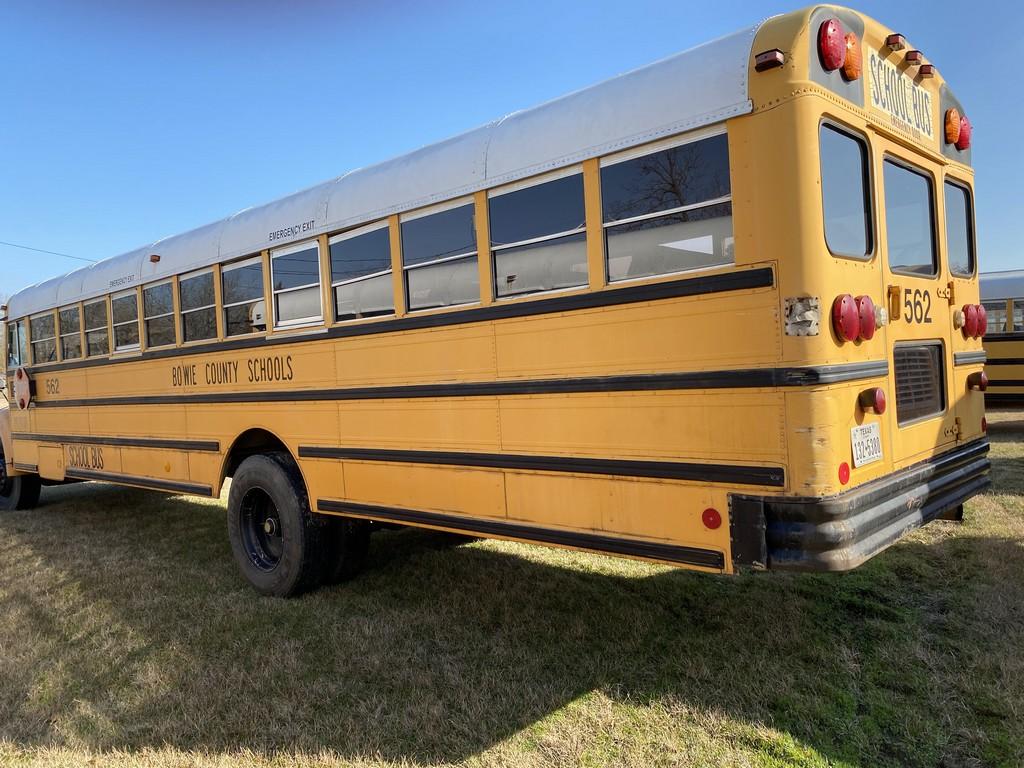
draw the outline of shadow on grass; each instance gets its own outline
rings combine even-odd
[[[933,544],[905,541],[853,573],[841,575],[745,575],[723,578],[572,555],[573,566],[546,550],[492,542],[455,546],[448,535],[412,530],[381,533],[374,539],[370,569],[353,582],[290,601],[257,598],[240,580],[231,558],[219,505],[91,484],[46,490],[43,509],[0,517],[0,615],[4,622],[4,685],[0,689],[0,736],[23,745],[84,745],[99,751],[171,745],[184,750],[306,752],[436,763],[467,759],[595,692],[621,705],[723,714],[734,721],[782,730],[830,759],[868,765],[933,765],[1015,749],[1009,709],[983,658],[963,649],[989,644],[988,653],[1024,652],[1019,636],[994,649],[993,617],[977,613],[979,604],[1022,616],[1022,591],[996,572],[1024,574],[1024,547],[1009,539],[950,535]]]

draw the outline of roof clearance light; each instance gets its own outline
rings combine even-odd
[[[930,78],[934,76],[935,72],[934,65],[928,64],[924,64],[919,67],[918,75],[922,78]]]
[[[977,338],[978,320],[977,305],[964,305],[962,309],[964,313],[964,323],[962,329],[963,334],[965,338]]]
[[[850,81],[856,80],[860,78],[862,71],[862,57],[859,39],[854,33],[848,33],[845,37],[846,48],[845,59],[843,66],[843,74],[846,79]]]
[[[861,333],[860,313],[855,299],[849,293],[837,297],[834,301],[832,309],[833,328],[841,342],[857,340]]]
[[[781,50],[776,48],[760,53],[755,56],[755,71],[760,72],[782,66],[785,60],[784,54]]]
[[[835,71],[844,65],[846,53],[846,34],[841,22],[836,18],[830,18],[823,22],[819,29],[819,52],[823,67],[828,71]]]
[[[951,144],[955,144],[959,138],[961,123],[961,117],[959,111],[955,108],[951,108],[946,111],[944,129],[946,143]]]
[[[876,328],[876,310],[872,300],[869,296],[858,296],[855,300],[858,312],[859,324],[859,338],[863,340],[870,340],[874,335]]]
[[[907,45],[906,39],[902,34],[894,33],[887,36],[885,44],[891,51],[897,51],[905,49]]]
[[[910,50],[905,55],[905,60],[908,64],[919,65],[923,62],[923,55],[921,51],[917,50]]]
[[[960,120],[960,128],[958,138],[955,145],[960,151],[967,149],[971,146],[971,124],[966,115],[963,115]]]

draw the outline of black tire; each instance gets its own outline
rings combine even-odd
[[[329,584],[336,584],[349,580],[358,574],[364,566],[370,546],[371,523],[369,521],[339,517],[328,521],[328,540],[326,569],[324,583]]]
[[[39,501],[41,486],[41,481],[38,475],[26,475],[8,476],[6,461],[2,448],[0,448],[0,511],[28,510],[35,507]]]
[[[289,597],[316,588],[324,578],[329,529],[323,518],[311,512],[305,487],[298,469],[291,457],[281,451],[247,457],[234,473],[229,494],[227,518],[229,539],[237,563],[243,575],[259,593],[270,596]]]

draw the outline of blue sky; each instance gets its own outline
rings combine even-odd
[[[356,167],[380,161],[732,31],[768,15],[799,7],[794,2],[633,2],[532,0],[496,4],[455,0],[368,2],[181,0],[177,2],[97,0],[91,3],[5,0],[0,15],[0,240],[95,259],[110,256],[281,196]],[[1023,208],[1020,132],[1024,123],[1018,71],[1024,61],[1023,12],[1016,3],[886,2],[867,0],[855,6],[908,36],[941,69],[973,120],[980,259],[982,270],[1024,267],[1017,229]],[[69,270],[82,262],[0,246],[0,295]]]

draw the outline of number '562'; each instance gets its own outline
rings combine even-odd
[[[932,319],[930,315],[931,307],[931,297],[929,292],[918,289],[913,289],[907,288],[904,292],[904,300],[903,304],[905,311],[905,319],[907,322],[920,323],[931,323]]]

